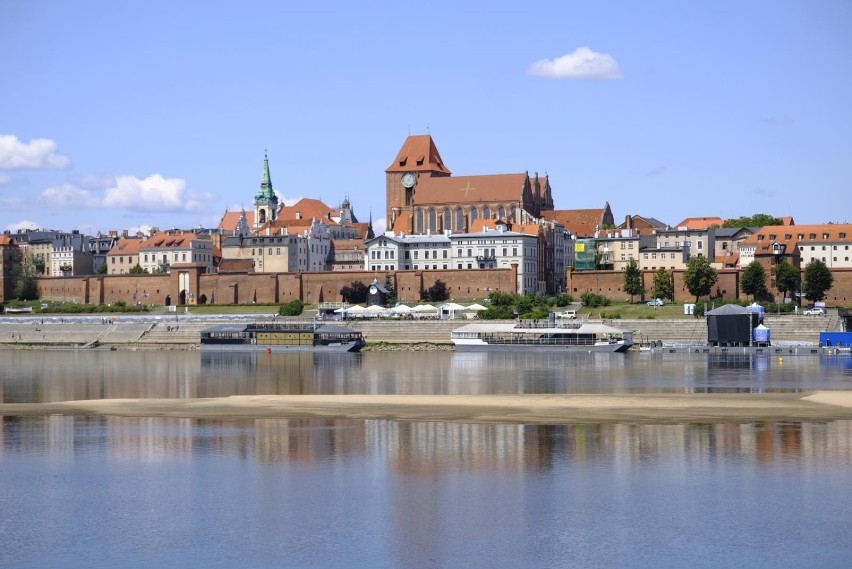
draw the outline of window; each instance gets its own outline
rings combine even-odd
[[[504,247],[502,249],[502,256],[507,256],[507,249],[508,248]]]
[[[445,208],[443,212],[442,228],[445,230],[453,229],[452,228],[451,212],[449,208]]]
[[[503,219],[505,219],[505,208],[502,206],[500,206],[497,211],[497,214],[498,218]]]
[[[418,251],[415,250],[413,253],[413,257],[414,259],[418,259]],[[415,268],[417,268],[416,266],[415,264]]]
[[[415,233],[423,233],[424,226],[423,215],[423,211],[419,209],[415,211]]]
[[[437,231],[437,214],[434,208],[430,208],[428,213],[429,219],[429,230],[433,232]]]
[[[476,208],[472,208],[470,211],[470,219],[471,225],[477,218],[478,220],[478,212]]]
[[[483,219],[490,219],[491,217],[491,211],[489,207],[488,206],[484,206],[482,211]]]
[[[424,259],[429,259],[429,250],[425,250],[424,253]]]
[[[455,215],[456,221],[454,230],[458,231],[464,231],[464,214],[462,208],[458,207],[456,210]]]
[[[467,257],[472,257],[472,249],[468,248],[467,251]]]

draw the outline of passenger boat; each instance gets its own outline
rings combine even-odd
[[[205,329],[201,333],[200,347],[202,351],[311,351],[334,352],[359,352],[366,343],[361,332],[342,326],[330,324],[302,323],[251,323],[247,324],[224,324]]]
[[[551,324],[546,327],[518,323],[514,324],[498,323],[476,323],[462,326],[452,331],[451,339],[457,351],[484,351],[501,350],[536,351],[597,352],[626,352],[633,344],[633,333],[614,328],[603,324],[587,323],[569,327],[556,327]]]

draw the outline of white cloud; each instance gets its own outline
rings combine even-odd
[[[180,212],[203,211],[207,203],[215,198],[211,194],[203,193],[195,193],[187,190],[186,181],[180,178],[165,178],[159,174],[154,174],[142,179],[131,176],[116,176],[114,185],[106,189],[103,201],[104,207],[115,207],[149,211],[163,211]]]
[[[378,236],[379,235],[383,235],[387,229],[387,219],[383,217],[375,220],[373,220],[373,226],[374,234]]]
[[[34,139],[27,143],[21,142],[16,136],[0,134],[0,169],[61,169],[68,168],[71,163],[69,158],[56,152],[57,146],[53,140],[47,139]]]
[[[288,198],[279,192],[274,190],[275,194],[278,198],[280,203],[284,206],[292,206],[299,202],[303,197],[293,198]]]
[[[75,209],[81,209],[96,208],[101,206],[101,201],[88,190],[79,187],[72,184],[61,184],[63,185],[47,188],[41,192],[40,197],[47,204],[52,208]]]
[[[27,220],[22,220],[18,222],[9,225],[4,229],[14,232],[29,229],[35,230],[40,228],[40,225],[35,222]]]
[[[528,71],[530,75],[548,78],[563,79],[585,79],[608,80],[620,79],[622,74],[619,64],[611,55],[595,52],[587,47],[579,47],[572,53],[551,60],[545,59],[534,62],[530,67]]]
[[[178,178],[166,178],[159,174],[154,174],[142,179],[131,176],[120,176],[113,178],[88,177],[77,183],[67,183],[47,188],[39,194],[39,202],[44,209],[101,209],[106,208],[123,209],[132,211],[167,212],[180,213],[205,211],[209,203],[216,198],[211,194],[194,192],[187,189],[185,180]],[[11,200],[7,200],[10,208],[17,204]]]

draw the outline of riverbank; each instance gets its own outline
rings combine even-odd
[[[177,315],[173,317],[145,317],[119,316],[115,318],[95,317],[40,318],[30,317],[7,317],[0,319],[0,349],[86,348],[117,349],[198,349],[201,331],[211,326],[230,322],[269,321],[272,315],[229,315],[209,316]],[[452,349],[450,338],[452,330],[469,322],[465,320],[357,320],[344,323],[363,333],[368,343],[367,350],[412,349]],[[706,322],[701,319],[657,320],[605,320],[608,325],[634,332],[634,341],[646,345],[652,342],[700,344],[707,340]],[[766,316],[766,325],[771,329],[773,342],[793,342],[818,346],[820,331],[837,329],[838,321],[834,319],[799,316]]]
[[[200,419],[335,418],[342,419],[486,423],[557,424],[628,422],[642,423],[743,422],[784,420],[805,421],[852,420],[852,391],[822,391],[809,393],[778,394],[655,394],[535,395],[264,395],[238,396],[197,399],[111,399],[29,404],[0,404],[0,416],[90,415],[136,417],[167,417]]]

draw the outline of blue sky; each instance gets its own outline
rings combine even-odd
[[[0,12],[0,229],[31,227],[90,231],[131,228],[215,226],[226,209],[250,208],[259,184],[264,151],[268,150],[274,188],[285,201],[314,196],[334,207],[348,195],[359,219],[373,218],[380,231],[385,211],[384,172],[408,134],[431,133],[448,167],[457,175],[533,172],[550,174],[557,209],[597,208],[609,201],[618,222],[627,214],[650,216],[672,225],[689,216],[793,215],[797,223],[852,222],[852,3],[845,0],[719,2],[517,2],[506,7],[494,2],[317,2],[310,7],[292,7],[290,2],[260,1],[223,2],[2,0]]]

